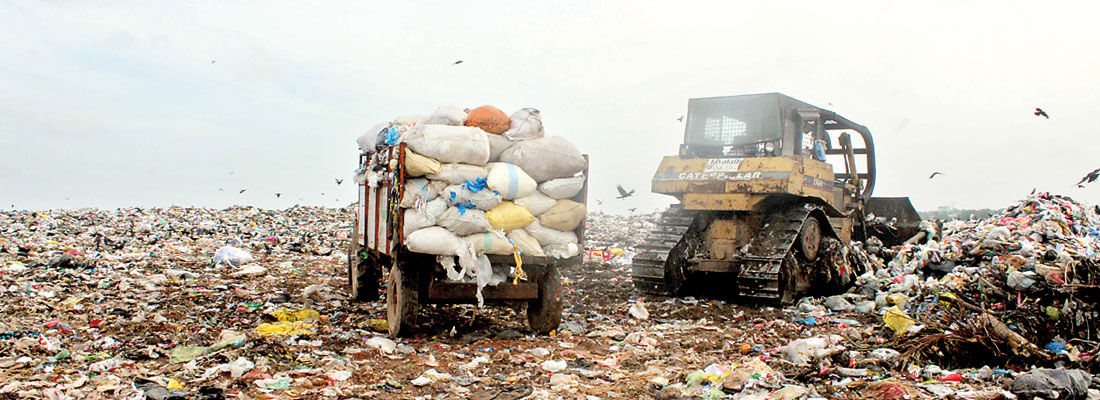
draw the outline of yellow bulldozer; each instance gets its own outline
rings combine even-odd
[[[653,294],[682,295],[690,288],[770,302],[790,303],[799,296],[838,293],[861,272],[848,243],[877,237],[887,245],[895,244],[917,232],[920,218],[907,198],[872,198],[876,177],[874,143],[868,129],[834,113],[778,93],[758,94],[690,99],[683,144],[677,156],[664,157],[652,179],[652,192],[674,196],[679,202],[663,213],[633,258],[632,273],[636,289]]]

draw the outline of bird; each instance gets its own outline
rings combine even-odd
[[[596,201],[598,205],[602,205],[602,201],[598,199],[596,199]]]
[[[247,189],[240,189],[239,194],[243,194]]]
[[[1037,107],[1035,110],[1036,110],[1034,113],[1035,116],[1040,116],[1049,119],[1049,115],[1043,110],[1042,109]]]
[[[229,173],[228,171],[229,175],[234,175],[234,171],[229,171]]]
[[[683,120],[684,116],[681,116],[677,119],[679,122],[683,122]]]
[[[322,191],[321,196],[324,196],[326,194],[323,192]]]
[[[621,196],[615,197],[618,199],[624,199],[633,195],[634,191],[634,190],[627,191],[620,183],[618,186],[617,184],[617,189],[620,195]]]
[[[213,64],[217,61],[215,60],[213,60],[212,59],[211,64]]]
[[[944,175],[942,174],[944,173],[936,171],[938,172],[933,172],[929,177],[928,179],[932,179],[933,178],[937,175]]]
[[[335,181],[337,185],[341,185],[343,181],[343,179],[336,179],[334,178]]]
[[[218,191],[223,191],[223,188],[218,188]]]
[[[281,193],[277,192],[276,191],[275,195],[278,199],[281,195]]]
[[[636,208],[629,208],[628,210],[632,213],[634,213],[636,210]]]
[[[463,63],[463,60],[458,60],[453,63],[453,65],[457,65]]]
[[[1100,168],[1098,168],[1085,175],[1076,185],[1079,188],[1084,188],[1084,183],[1091,183],[1095,181],[1100,175]]]

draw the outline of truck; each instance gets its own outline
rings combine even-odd
[[[748,300],[788,303],[801,296],[838,293],[858,275],[858,263],[850,262],[849,242],[879,235],[889,246],[919,231],[920,218],[907,197],[872,198],[877,178],[874,143],[869,129],[830,111],[778,93],[759,94],[689,99],[683,142],[676,156],[664,156],[651,180],[651,192],[673,196],[679,201],[661,214],[657,226],[646,238],[633,259],[632,276],[636,289],[652,294],[679,295],[690,289],[708,290]],[[887,230],[873,221],[891,220]]]
[[[371,153],[361,153],[359,159],[360,171],[376,173],[377,181],[358,179],[358,198],[348,254],[348,275],[351,297],[358,301],[373,301],[379,298],[382,279],[385,274],[385,297],[389,335],[396,337],[408,335],[416,329],[419,306],[425,304],[477,304],[477,287],[475,283],[450,281],[436,255],[413,252],[403,242],[402,210],[399,206],[405,193],[405,164],[406,144],[400,143]],[[584,220],[575,230],[581,251],[574,257],[558,258],[521,255],[487,255],[494,270],[522,269],[527,279],[511,279],[493,286],[485,286],[481,293],[486,303],[497,305],[525,305],[529,327],[538,334],[548,334],[559,327],[562,313],[561,269],[581,264],[583,257]],[[582,189],[572,200],[587,204],[587,178]],[[589,176],[586,165],[584,176]]]

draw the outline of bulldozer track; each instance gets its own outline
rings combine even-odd
[[[660,216],[654,229],[648,233],[642,244],[636,247],[638,253],[634,256],[632,266],[632,276],[635,287],[645,293],[661,295],[674,295],[674,289],[669,286],[666,277],[666,264],[671,256],[677,256],[671,252],[685,239],[685,235],[691,227],[698,212],[683,209],[681,205],[673,205]]]
[[[793,247],[804,224],[809,217],[812,209],[804,207],[796,207],[770,216],[756,236],[752,238],[743,256],[743,262],[738,278],[739,294],[744,297],[754,298],[766,301],[787,301],[784,291],[788,289],[782,271],[795,272],[798,262],[793,253]]]

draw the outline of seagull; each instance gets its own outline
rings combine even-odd
[[[937,175],[944,175],[942,174],[944,173],[936,171],[938,172],[933,172],[929,177],[928,179],[932,179],[933,178]]]
[[[239,194],[243,194],[247,189],[241,189],[239,192]]]
[[[1036,110],[1034,113],[1035,116],[1040,116],[1049,119],[1049,115],[1044,111],[1040,108],[1037,107],[1035,110]]]
[[[463,63],[463,60],[458,60],[453,63],[453,65],[457,65]]]
[[[276,191],[275,195],[278,199],[281,195],[281,193],[277,192]]]
[[[342,184],[343,180],[344,179],[336,179],[334,178],[335,181],[337,185],[338,185]]]
[[[681,116],[677,119],[679,122],[683,122],[683,120],[684,116]]]
[[[1095,181],[1100,175],[1100,167],[1087,174],[1075,185],[1079,188],[1084,188],[1084,183],[1091,183]]]
[[[621,196],[615,197],[618,199],[624,199],[633,195],[634,191],[635,190],[631,190],[628,192],[620,183],[618,186],[617,184],[617,189],[620,195]]]

